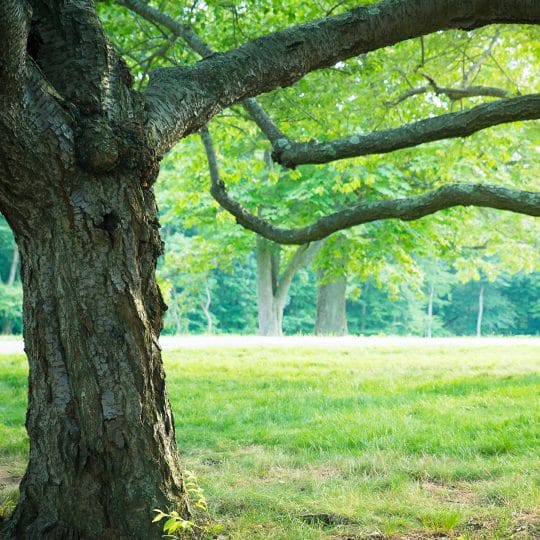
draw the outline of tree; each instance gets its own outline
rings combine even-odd
[[[124,59],[112,48],[91,1],[5,0],[0,3],[0,101],[0,209],[14,233],[19,248],[24,296],[24,334],[30,367],[27,427],[30,440],[29,465],[21,484],[19,504],[1,534],[8,538],[158,538],[158,526],[150,523],[152,507],[176,507],[183,515],[189,515],[158,342],[165,306],[155,279],[156,260],[162,251],[153,188],[162,156],[179,140],[200,129],[220,111],[241,102],[272,144],[274,161],[288,167],[396,150],[446,138],[463,137],[497,124],[535,119],[540,116],[540,94],[497,98],[468,84],[460,90],[462,96],[487,96],[487,101],[472,107],[370,133],[360,132],[331,141],[295,141],[282,132],[252,97],[297,82],[307,74],[385,47],[442,30],[461,29],[469,31],[494,23],[540,23],[540,4],[535,0],[469,0],[384,0],[266,35],[223,53],[214,53],[187,24],[176,22],[141,0],[118,1],[167,29],[171,37],[180,37],[204,59],[198,63],[153,70],[144,91],[136,91]],[[233,200],[220,178],[213,174],[212,195],[245,226],[275,241],[297,245],[319,240],[340,229],[380,219],[416,219],[456,205],[476,205],[540,216],[540,193],[509,185],[447,183],[400,198],[366,199],[291,231],[264,220]]]
[[[315,334],[320,335],[346,335],[348,331],[346,313],[347,274],[349,246],[345,238],[339,235],[334,235],[331,240],[326,241],[320,259],[318,271],[317,300],[317,310],[315,326]]]
[[[258,273],[257,278],[259,334],[265,336],[279,336],[283,334],[283,314],[291,283],[297,271],[304,266],[309,264],[320,248],[322,242],[316,242],[309,245],[302,245],[295,250],[290,257],[284,269],[280,272],[280,264],[282,260],[281,246],[258,237],[257,244],[257,261]]]

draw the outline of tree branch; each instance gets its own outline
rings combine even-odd
[[[141,0],[115,0],[121,5],[138,14],[146,20],[163,26],[171,31],[174,36],[181,37],[188,45],[192,50],[204,58],[213,55],[214,52],[208,44],[202,40],[192,28],[188,25],[178,22],[159,10],[141,2]],[[286,137],[256,100],[255,98],[249,98],[241,103],[261,130],[273,144],[279,139]]]
[[[310,264],[313,259],[322,246],[324,242],[318,241],[308,244],[302,245],[295,251],[283,273],[279,280],[274,296],[277,302],[281,304],[285,302],[287,295],[293,279],[296,273],[300,268]]]
[[[404,125],[398,128],[350,136],[332,141],[319,143],[299,143],[284,139],[278,140],[274,146],[273,159],[286,167],[293,168],[300,164],[315,163],[325,163],[351,157],[392,152],[396,150],[415,146],[425,143],[450,138],[465,137],[488,127],[516,121],[531,120],[540,118],[540,93],[510,98],[480,105],[463,112],[450,113]]]
[[[291,85],[311,71],[331,66],[339,61],[435,31],[453,28],[475,28],[494,23],[540,23],[540,3],[536,0],[515,0],[510,4],[505,0],[471,0],[467,2],[459,0],[384,0],[377,4],[359,7],[340,15],[294,27],[259,38],[226,53],[210,55],[194,66],[165,68],[154,71],[145,94],[148,104],[150,133],[160,151],[164,152],[180,138],[201,128],[213,116],[227,106],[278,87]]]
[[[139,0],[116,0],[117,3],[138,14],[145,19],[160,25],[171,31],[173,35],[181,37],[187,43],[190,48],[204,58],[213,54],[212,50],[193,30],[190,26],[176,21],[159,10]]]
[[[421,195],[398,199],[390,199],[375,201],[362,201],[354,205],[319,219],[311,225],[292,229],[280,228],[253,214],[229,196],[225,185],[220,176],[217,159],[209,131],[206,127],[200,131],[208,160],[211,179],[211,194],[217,202],[234,216],[240,225],[280,244],[304,244],[322,239],[337,231],[370,222],[387,219],[399,219],[405,221],[415,220],[447,208],[458,206],[473,206],[500,209],[533,216],[540,217],[540,192],[525,191],[486,184],[471,184],[461,183],[449,184]]]
[[[480,56],[470,67],[463,75],[462,86],[463,87],[469,86],[474,80],[478,74],[482,65],[486,59],[490,56],[495,45],[499,37],[499,28],[494,33],[494,34],[487,47],[483,51]]]
[[[1,0],[0,5],[0,34],[2,41],[0,52],[0,96],[17,96],[22,97],[22,91],[26,76],[26,49],[29,29],[30,11],[26,3],[19,0]]]
[[[56,2],[46,2],[42,0],[29,0],[33,8],[33,16],[28,51],[49,83],[63,99],[74,104],[83,116],[102,115],[106,110],[108,118],[114,118],[123,109],[112,105],[118,101],[128,101],[130,97],[128,88],[131,84],[131,77],[123,60],[118,57],[108,42],[93,2],[86,1]]]
[[[414,96],[420,95],[432,92],[438,95],[444,95],[452,101],[460,100],[465,98],[480,97],[492,97],[503,98],[508,96],[509,91],[496,87],[478,85],[454,88],[450,87],[442,87],[435,85],[429,85],[410,89],[406,91],[393,100],[385,103],[386,107],[393,107]]]

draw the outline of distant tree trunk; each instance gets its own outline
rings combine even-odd
[[[7,335],[11,335],[13,332],[13,322],[10,320],[5,320],[2,326],[2,334]]]
[[[12,286],[15,282],[16,277],[18,268],[19,260],[19,251],[17,246],[15,246],[13,250],[12,260],[10,270],[9,276],[7,281],[7,285]]]
[[[257,267],[259,336],[283,336],[282,326],[283,320],[283,313],[292,281],[297,271],[311,261],[323,243],[317,242],[300,246],[296,250],[285,269],[280,274],[281,246],[257,236]]]
[[[434,286],[431,282],[430,286],[427,313],[427,320],[426,337],[431,338],[432,336],[433,314],[433,308],[434,290]]]
[[[203,303],[202,306],[207,322],[207,333],[212,335],[213,330],[213,326],[212,315],[210,311],[211,299],[211,293],[207,280],[205,283],[205,289],[206,299]]]
[[[187,334],[187,327],[184,331],[184,326],[182,323],[181,315],[179,307],[179,300],[176,292],[175,291],[174,286],[171,292],[171,304],[169,307],[169,313],[171,313],[174,320],[175,326],[175,334],[183,333],[185,331]]]
[[[17,273],[19,261],[19,251],[17,246],[15,245],[13,252],[12,260],[9,274],[8,279],[6,283],[9,287],[14,285]],[[13,334],[13,320],[5,320],[2,327],[2,334]]]
[[[482,325],[484,306],[484,284],[480,283],[479,295],[478,300],[478,313],[477,317],[476,334],[479,338],[482,334]]]
[[[258,316],[259,334],[263,336],[269,336],[282,335],[282,331],[281,326],[278,321],[275,305],[274,294],[274,275],[272,258],[272,244],[258,236],[257,241],[257,275],[258,297]]]
[[[363,336],[365,333],[366,322],[367,312],[367,300],[364,295],[367,295],[370,286],[369,282],[366,282],[362,292],[364,296],[364,299],[362,300],[361,307],[361,323],[360,332]]]
[[[315,329],[316,335],[331,335],[342,336],[348,333],[346,313],[346,299],[347,277],[345,274],[328,282],[324,282],[324,273],[319,271],[319,280],[317,300],[317,315]]]
[[[2,334],[7,335],[11,335],[13,332],[13,321],[9,320],[5,320],[2,326]]]

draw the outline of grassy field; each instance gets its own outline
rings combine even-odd
[[[540,350],[534,346],[472,348],[389,348],[334,350],[311,349],[252,349],[200,350],[166,353],[169,390],[185,467],[196,474],[210,504],[210,511],[231,539],[344,540],[386,538],[440,538],[491,539],[538,538],[540,401]],[[13,486],[8,479],[22,473],[28,444],[24,431],[26,367],[22,356],[0,356],[0,470],[4,470],[4,499]]]

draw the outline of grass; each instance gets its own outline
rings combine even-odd
[[[262,349],[190,350],[165,354],[169,390],[185,467],[196,474],[210,504],[210,512],[222,523],[231,539],[281,539],[285,540],[449,537],[472,539],[540,538],[537,515],[540,498],[538,460],[540,427],[539,386],[540,350],[532,345],[501,346],[470,349],[456,347],[349,349],[327,351],[319,349]],[[16,476],[23,470],[28,445],[23,427],[26,395],[26,370],[23,356],[0,356],[0,465]]]

